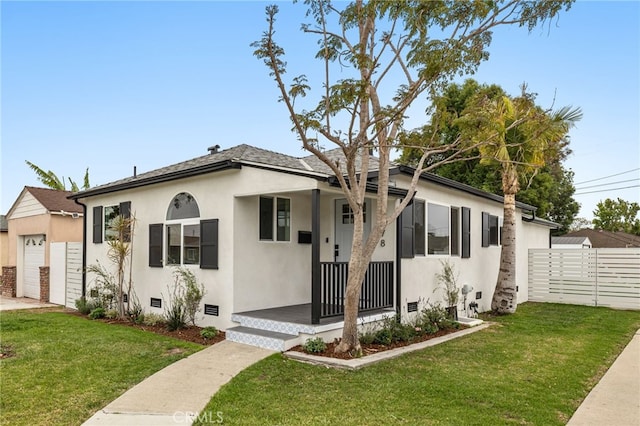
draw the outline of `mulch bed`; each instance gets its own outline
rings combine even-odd
[[[362,344],[363,357],[365,356],[413,344],[429,340],[438,337],[458,332],[468,328],[467,326],[461,325],[459,329],[440,330],[433,334],[417,336],[410,341],[395,342],[389,345],[373,344]],[[333,341],[335,342],[327,343],[325,351],[317,353],[308,353],[311,355],[341,359],[352,359],[355,357],[348,353],[334,353],[335,348],[339,343],[338,339]],[[307,353],[303,348],[301,344],[290,349],[292,351]]]
[[[93,321],[98,321],[109,324],[113,324],[132,327],[140,330],[154,333],[175,338],[178,339],[203,345],[212,345],[221,341],[225,340],[225,334],[223,331],[219,331],[218,335],[211,339],[204,339],[200,334],[202,328],[195,326],[189,326],[185,328],[173,331],[169,331],[165,325],[152,325],[136,324],[126,320],[114,319],[98,319]],[[75,310],[68,310],[67,313],[85,318],[90,321],[91,319]]]

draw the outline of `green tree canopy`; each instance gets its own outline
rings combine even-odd
[[[603,201],[598,202],[594,211],[593,225],[598,229],[615,232],[620,231],[636,235],[640,235],[640,218],[637,217],[640,210],[640,205],[635,202],[629,202],[617,197],[617,201],[608,198]]]
[[[33,163],[26,161],[26,164],[36,173],[38,180],[51,189],[60,190],[66,190],[65,177],[63,176],[61,180],[54,172],[50,170],[46,171]],[[90,188],[89,175],[89,169],[87,168],[84,176],[82,189],[85,190]],[[71,191],[78,192],[80,188],[75,181],[70,178],[67,178],[69,182]]]
[[[581,207],[574,198],[573,172],[564,168],[563,162],[571,152],[568,138],[564,138],[545,153],[545,164],[534,172],[522,176],[521,189],[517,194],[517,200],[538,207],[536,215],[562,225],[559,230],[553,232],[559,235],[567,232]],[[421,152],[418,148],[437,128],[440,134],[439,139],[442,144],[449,143],[460,135],[460,118],[479,95],[493,100],[506,94],[500,86],[481,84],[472,79],[468,79],[462,84],[452,83],[445,88],[441,95],[435,98],[432,111],[437,112],[431,115],[431,123],[405,135],[410,145],[403,150],[399,162],[410,165],[415,164],[420,157]],[[465,153],[466,161],[446,163],[433,169],[434,173],[491,193],[503,195],[499,163],[481,162],[481,152],[476,148]]]

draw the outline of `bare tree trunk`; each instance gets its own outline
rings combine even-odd
[[[502,234],[502,242],[499,272],[496,287],[493,295],[491,307],[493,311],[502,314],[508,314],[515,313],[517,306],[516,275],[516,247],[515,218],[516,214],[515,209],[515,198],[518,188],[518,177],[513,168],[508,168],[503,175],[504,203],[504,214]]]

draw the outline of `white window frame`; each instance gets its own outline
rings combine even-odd
[[[199,218],[194,218],[170,220],[166,220],[163,224],[164,228],[163,233],[163,257],[164,265],[171,266],[199,267],[199,261],[200,253],[198,257],[198,262],[194,263],[184,263],[185,245],[184,247],[185,226],[194,225],[200,226],[201,219]],[[172,225],[180,225],[180,263],[169,263],[169,252],[168,248],[169,240],[169,236],[168,227]]]

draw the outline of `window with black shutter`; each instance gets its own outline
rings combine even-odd
[[[103,234],[102,230],[103,224],[103,206],[97,206],[93,208],[93,243],[103,243]]]
[[[414,258],[414,212],[413,203],[407,205],[401,214],[400,218],[401,226],[401,258]]]
[[[462,207],[462,253],[461,258],[470,258],[470,229],[471,231],[470,221],[471,217],[470,212],[470,208],[466,207]]]
[[[163,244],[163,224],[149,224],[149,267],[162,267],[163,265],[162,259],[163,251],[162,252]]]
[[[200,223],[200,234],[201,238],[200,241],[200,268],[205,269],[218,269],[218,225],[219,219],[212,219],[210,220],[202,220]]]
[[[489,213],[483,212],[482,213],[482,247],[489,247],[490,243],[490,238],[489,217]]]
[[[415,254],[418,255],[425,255],[426,251],[425,235],[425,202],[421,200],[414,200],[414,212]]]

